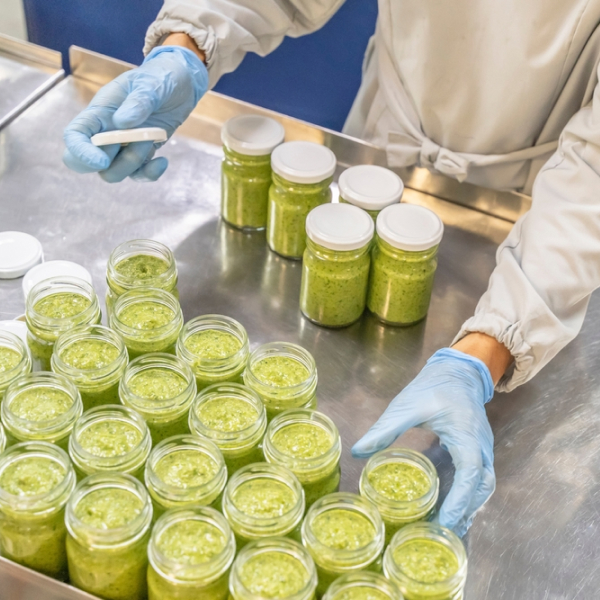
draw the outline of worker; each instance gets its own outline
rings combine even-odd
[[[473,316],[462,326],[451,347],[436,351],[418,376],[395,397],[379,420],[353,448],[353,455],[364,458],[384,448],[410,427],[422,427],[435,432],[455,463],[454,482],[440,510],[437,520],[462,535],[494,490],[493,437],[485,409],[495,390],[511,391],[537,374],[580,330],[592,291],[600,284],[600,90],[597,71],[600,57],[600,0],[506,0],[500,3],[489,0],[379,0],[379,19],[365,56],[362,84],[343,131],[385,148],[390,167],[420,166],[456,179],[496,189],[521,191],[534,196],[531,210],[517,222],[497,253],[497,265]],[[138,180],[156,180],[168,166],[165,157],[153,158],[155,147],[149,142],[98,149],[90,143],[90,135],[106,130],[150,126],[164,127],[170,136],[189,114],[203,94],[225,74],[235,69],[248,51],[264,56],[275,49],[285,36],[297,37],[319,29],[336,11],[344,0],[167,0],[147,33],[144,63],[105,86],[65,130],[65,164],[79,172],[99,172],[104,180],[115,183],[129,176]]]

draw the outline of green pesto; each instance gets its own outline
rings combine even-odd
[[[252,372],[257,379],[264,384],[280,387],[289,387],[301,384],[308,378],[310,374],[307,368],[299,361],[293,358],[284,356],[273,356],[262,359],[252,366]]]
[[[157,542],[157,547],[163,555],[183,565],[197,565],[209,562],[221,553],[226,547],[228,540],[224,533],[217,527],[209,523],[197,520],[188,519],[176,522],[163,532]]]
[[[303,590],[310,580],[310,575],[301,561],[286,553],[273,551],[265,552],[255,555],[245,562],[240,571],[240,580],[246,589],[251,593],[262,598],[283,599],[291,597]]]
[[[159,367],[155,367],[142,370],[128,380],[127,386],[133,395],[149,400],[163,401],[175,398],[184,392],[188,386],[188,381],[178,373],[173,370]]]
[[[299,459],[313,459],[321,456],[332,448],[334,441],[330,433],[322,427],[309,423],[303,422],[288,425],[279,429],[272,437],[272,442],[275,448],[280,452],[288,456]]]
[[[406,502],[412,501],[423,497],[431,488],[431,480],[422,468],[405,462],[395,461],[382,464],[369,473],[368,479],[373,488],[381,495],[391,500]]]
[[[362,207],[360,208],[363,210],[372,217],[372,219],[376,222],[377,217],[381,211],[382,210],[370,210],[362,209]],[[349,204],[353,204],[353,203],[346,200],[340,196],[339,201],[340,203]]]
[[[28,330],[27,339],[28,347],[29,347],[34,364],[33,371],[51,371],[51,359],[54,347],[54,341],[47,341],[34,335]]]
[[[131,256],[120,261],[116,264],[115,269],[119,274],[132,281],[138,281],[143,283],[145,280],[154,278],[163,274],[169,269],[168,263],[161,258],[152,255],[142,254]]]
[[[378,590],[372,586],[364,585],[356,585],[348,589],[344,589],[334,596],[331,600],[390,600],[390,596],[384,592]]]
[[[90,299],[81,294],[69,292],[56,292],[48,295],[42,298],[35,303],[34,308],[35,312],[45,317],[55,319],[66,319],[78,315],[90,307],[91,303]]]
[[[267,477],[248,480],[238,486],[232,494],[232,501],[236,508],[245,515],[267,519],[279,517],[289,513],[296,504],[297,498],[293,490],[283,483]]]
[[[357,550],[365,547],[375,538],[376,534],[375,528],[369,519],[357,511],[344,509],[332,509],[323,512],[315,517],[312,523],[312,531],[320,543],[332,549],[339,550]]]
[[[367,302],[368,309],[385,322],[392,324],[405,325],[417,322],[425,317],[429,306],[437,263],[437,247],[421,252],[407,252],[396,249],[379,238],[373,250],[372,263]]]
[[[131,423],[118,419],[107,419],[93,423],[79,434],[77,441],[83,449],[94,456],[102,458],[117,457],[122,456],[130,452],[139,445],[143,438],[142,432]]]
[[[201,582],[176,582],[162,576],[149,565],[147,578],[148,584],[148,600],[227,600],[228,596],[228,579],[229,571],[209,583],[205,584]]]
[[[31,456],[15,461],[4,470],[0,476],[0,488],[11,495],[18,496],[30,496],[48,493],[63,481],[66,475],[64,467],[54,460],[43,457]]]
[[[107,367],[116,361],[119,357],[120,353],[118,348],[113,344],[104,340],[96,339],[81,339],[75,341],[67,346],[60,354],[60,359],[69,366],[81,370],[95,370]]]
[[[22,358],[21,354],[15,350],[11,348],[0,346],[0,374],[10,370],[14,369],[20,362]]]
[[[456,574],[459,568],[458,560],[454,552],[440,542],[423,538],[410,540],[397,547],[393,552],[393,560],[405,575],[418,582],[432,584],[442,582]]]
[[[208,455],[198,450],[188,449],[183,449],[170,452],[159,459],[154,468],[154,471],[158,478],[168,485],[183,489],[205,485],[211,481],[217,476],[219,469],[218,464]]]
[[[158,329],[171,323],[176,316],[173,310],[169,307],[160,302],[148,301],[140,301],[125,306],[119,313],[118,317],[120,322],[129,327],[143,331],[148,331]]]
[[[67,412],[73,404],[73,398],[65,391],[51,387],[37,386],[23,391],[14,397],[10,405],[10,411],[14,414],[22,419],[35,422],[48,421],[56,418]]]
[[[222,163],[221,190],[221,213],[224,220],[228,223],[240,229],[265,229],[267,222],[267,214],[269,191],[272,181],[272,176],[270,162],[270,155],[258,156],[245,156],[224,147],[225,156]]]
[[[255,423],[259,416],[258,411],[250,403],[235,397],[221,396],[202,403],[197,412],[199,419],[206,428],[227,433],[237,432],[242,431]]]
[[[257,444],[246,451],[242,453],[238,452],[230,452],[225,449],[221,450],[226,464],[229,476],[232,475],[243,467],[255,463],[265,461],[260,441]]]
[[[80,389],[80,393],[84,409],[84,412],[90,409],[98,406],[118,404],[120,403],[119,390],[119,383],[118,381],[114,384],[110,385],[107,387],[92,391]]]
[[[228,332],[215,329],[208,329],[191,334],[185,341],[184,345],[192,354],[201,359],[224,359],[230,357],[240,350],[242,344],[236,336]]]
[[[75,516],[81,521],[90,527],[103,530],[121,528],[129,524],[143,511],[143,501],[134,493],[125,489],[115,488],[104,488],[92,491],[82,498],[75,508]]]
[[[160,441],[176,435],[181,435],[190,433],[189,426],[188,411],[184,411],[181,415],[175,417],[171,420],[167,421],[154,421],[148,418],[146,420],[152,439],[153,446],[157,445]]]
[[[273,183],[270,188],[269,193],[267,227],[267,240],[271,249],[283,256],[298,259],[302,258],[306,245],[305,221],[310,211],[321,204],[331,202],[331,191],[329,187],[332,180],[331,178],[315,184],[298,184],[289,182],[273,173]]]
[[[335,252],[324,249],[314,251],[310,249],[317,246],[309,242],[304,258],[300,297],[300,308],[305,316],[318,324],[330,327],[345,327],[358,320],[364,311],[366,303],[370,264],[370,257],[367,248],[357,251]]]

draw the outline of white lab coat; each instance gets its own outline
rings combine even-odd
[[[365,58],[363,82],[345,127],[345,132],[386,147],[390,166],[420,165],[464,181],[498,189],[518,190],[533,194],[533,207],[515,226],[497,252],[497,266],[472,318],[464,324],[456,339],[473,330],[487,333],[507,346],[516,362],[497,388],[508,391],[530,379],[577,335],[584,318],[591,292],[600,285],[600,90],[597,71],[600,59],[600,0],[379,0],[379,21]],[[168,0],[147,33],[146,53],[170,32],[187,32],[207,54],[211,85],[223,74],[235,69],[248,51],[264,55],[275,49],[286,36],[300,36],[320,28],[335,12],[344,0]]]

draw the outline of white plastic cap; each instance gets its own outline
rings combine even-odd
[[[272,170],[281,177],[291,182],[305,184],[318,183],[330,177],[334,174],[336,166],[336,156],[329,148],[312,142],[300,141],[292,141],[279,145],[273,152],[271,158]]]
[[[93,285],[92,276],[86,268],[76,263],[62,260],[50,261],[38,265],[29,271],[24,278],[22,284],[24,297],[27,299],[28,294],[35,285],[44,280],[57,276],[62,277],[62,276],[75,277],[83,280]]]
[[[139,128],[120,130],[113,130],[96,134],[90,138],[91,143],[96,146],[102,146],[114,144],[120,144],[124,145],[136,142],[151,141],[157,143],[161,143],[167,141],[167,133],[165,129],[157,127],[148,127],[144,128]]]
[[[374,233],[374,226],[373,219],[363,210],[350,204],[328,203],[314,208],[309,214],[306,221],[306,229],[308,237],[315,243],[331,250],[348,251],[362,248],[370,242]]]
[[[239,115],[228,120],[223,126],[221,132],[221,137],[223,144],[235,152],[245,155],[254,156],[270,155],[274,148],[283,142],[285,135],[285,130],[280,123],[270,118],[257,115]]]
[[[341,197],[348,202],[366,210],[372,210],[377,211],[400,201],[404,188],[403,183],[399,176],[390,170],[383,167],[372,165],[357,165],[347,169],[340,175],[338,183]]]
[[[0,279],[11,279],[21,277],[34,266],[41,262],[43,256],[43,252],[41,244],[35,237],[25,233],[13,231],[0,232]]]
[[[18,337],[27,344],[27,326],[25,322],[20,320],[6,320],[4,321],[0,321],[0,330],[10,332]]]
[[[395,204],[382,210],[377,217],[376,227],[378,236],[395,248],[408,251],[423,251],[438,245],[442,239],[444,227],[442,221],[433,211],[421,206],[410,204]]]

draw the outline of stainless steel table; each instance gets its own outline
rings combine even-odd
[[[384,327],[369,315],[347,330],[332,331],[309,324],[297,310],[301,264],[283,259],[268,251],[263,234],[245,234],[225,226],[219,219],[220,124],[236,113],[266,111],[212,93],[206,96],[192,116],[160,152],[171,160],[167,173],[156,184],[106,184],[95,175],[80,176],[68,171],[61,163],[61,130],[88,102],[98,87],[128,66],[88,52],[72,50],[73,76],[61,82],[4,130],[4,170],[0,175],[0,229],[20,229],[36,235],[44,245],[47,259],[65,258],[81,262],[92,272],[98,294],[105,294],[104,276],[108,254],[121,241],[142,237],[156,238],[174,248],[180,271],[181,302],[186,318],[213,312],[231,315],[246,325],[253,345],[278,339],[300,343],[315,355],[319,371],[319,407],[337,422],[343,438],[343,489],[355,491],[363,463],[350,458],[349,449],[383,410],[391,398],[415,376],[431,353],[449,343],[463,320],[470,316],[494,266],[494,250],[512,226],[511,221],[528,208],[528,198],[459,185],[419,170],[402,173],[409,184],[404,200],[433,208],[446,224],[429,318],[416,326],[399,329]],[[598,368],[600,353],[596,330],[600,315],[600,302],[594,297],[582,335],[532,382],[509,395],[497,395],[488,412],[496,437],[497,492],[477,518],[466,541],[469,552],[468,600],[591,600],[600,597],[600,396]],[[84,594],[0,559],[0,600],[86,598]],[[326,143],[336,151],[342,167],[361,162],[384,162],[382,151],[367,144],[275,114],[285,124],[289,139],[310,139]],[[413,429],[399,443],[427,452],[437,465],[445,494],[453,477],[450,461],[431,434]],[[0,281],[0,318],[13,318],[24,311],[19,281]]]

